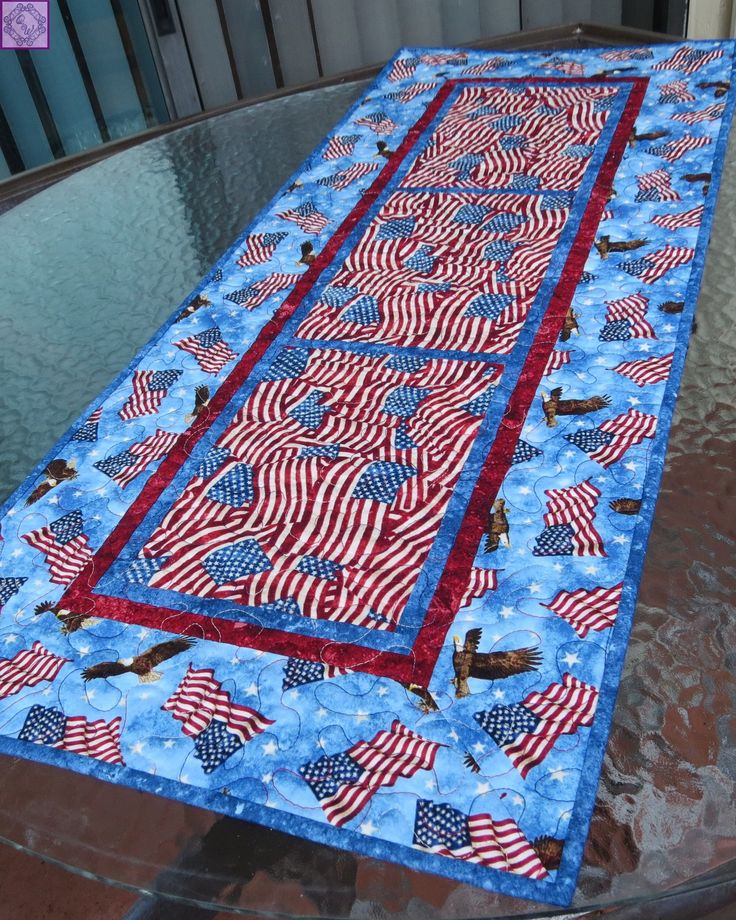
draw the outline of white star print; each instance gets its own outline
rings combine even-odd
[[[278,749],[278,745],[271,740],[269,740],[266,744],[262,745],[262,750],[265,756],[273,756],[277,753]]]

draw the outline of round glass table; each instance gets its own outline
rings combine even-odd
[[[736,449],[735,375],[736,317],[736,147],[732,146],[724,174],[697,319],[680,396],[632,634],[584,862],[572,908],[565,911],[524,902],[324,846],[174,802],[46,766],[0,757],[0,841],[110,884],[196,906],[259,916],[320,917],[502,917],[583,916],[600,909],[615,917],[695,917],[736,899],[736,629],[732,468]],[[1,492],[8,494],[86,406],[127,363],[233,239],[363,90],[365,83],[351,83],[301,93],[218,116],[139,145],[73,175],[0,216],[2,378]]]

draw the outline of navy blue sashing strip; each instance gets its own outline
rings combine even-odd
[[[502,393],[495,397],[478,432],[429,553],[397,627],[393,631],[371,629],[327,620],[313,620],[275,610],[234,605],[231,601],[197,597],[128,582],[125,572],[202,460],[264,375],[284,346],[341,348],[378,354],[407,352],[507,364],[499,382],[504,394],[512,392],[523,369],[538,326],[561,275],[597,178],[631,91],[631,84],[616,84],[618,92],[587,167],[541,285],[510,357],[458,351],[448,352],[414,348],[386,347],[378,343],[354,347],[353,343],[296,339],[292,335],[392,192],[424,148],[435,127],[467,83],[451,93],[417,143],[416,154],[408,156],[366,215],[359,221],[338,252],[232,399],[154,504],[121,553],[94,589],[95,594],[119,597],[189,613],[195,603],[198,614],[260,624],[266,611],[270,629],[340,641],[384,651],[396,651],[405,648],[409,654],[426,616],[428,602],[440,578],[485,459],[491,447],[507,405]],[[484,194],[504,194],[504,189],[485,189]],[[494,81],[493,86],[504,85],[504,81]],[[569,86],[567,79],[558,85]],[[458,194],[468,190],[453,189]]]

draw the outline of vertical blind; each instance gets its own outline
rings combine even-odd
[[[501,34],[580,21],[684,32],[685,0],[457,0],[49,0],[50,50],[0,51],[0,179],[169,120],[387,60],[401,45],[451,46]]]

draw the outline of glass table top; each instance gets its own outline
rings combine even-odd
[[[736,289],[734,285],[736,222],[736,146],[730,145],[694,332],[681,390],[635,620],[573,912],[542,907],[309,842],[184,805],[39,764],[0,757],[0,841],[116,885],[177,900],[247,914],[305,917],[467,917],[576,916],[589,910],[616,907],[615,917],[695,916],[686,906],[722,903],[736,877],[736,631],[732,468],[736,444]],[[0,494],[9,494],[91,400],[115,377],[366,86],[355,83],[306,92],[212,118],[130,149],[71,176],[0,216],[0,244],[3,439],[0,443]]]

